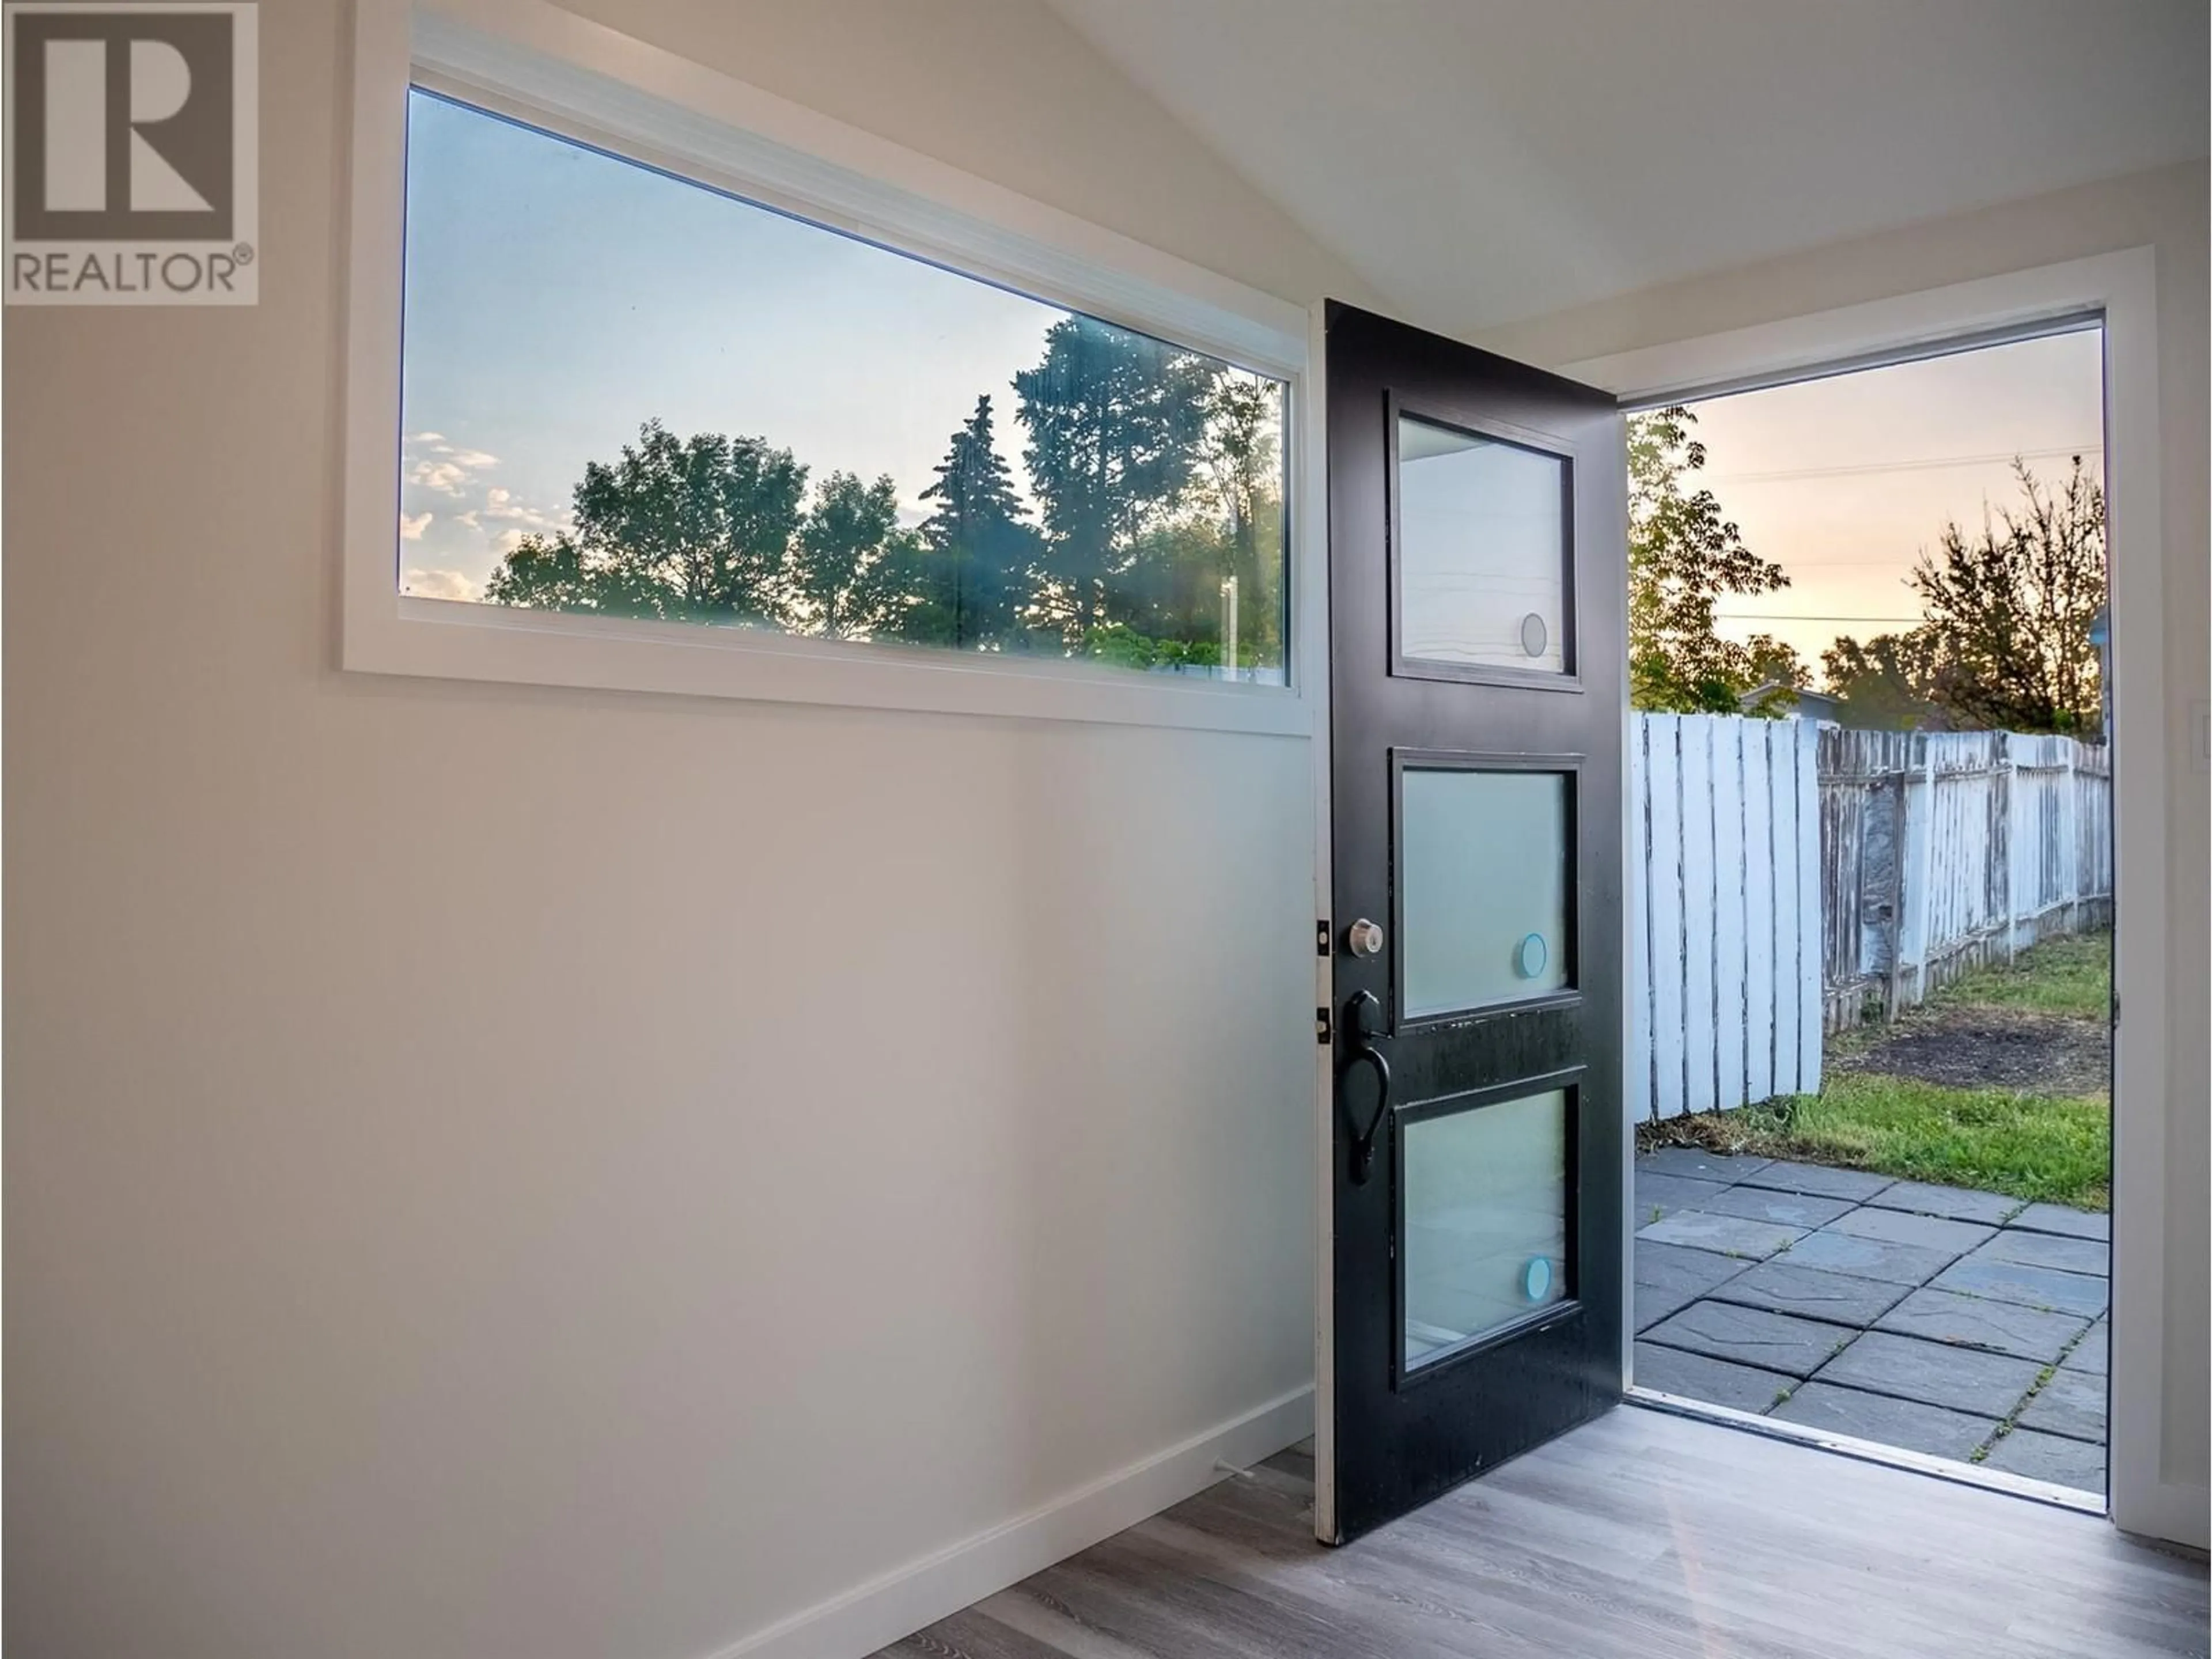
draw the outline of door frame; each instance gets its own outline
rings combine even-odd
[[[1613,390],[1627,409],[1870,368],[2048,331],[2098,316],[2105,327],[2105,465],[2112,598],[2115,780],[2147,780],[2150,789],[2114,788],[2116,877],[2114,987],[2126,1017],[2116,1033],[2113,1058],[2113,1236],[2112,1322],[2108,1467],[2109,1518],[2125,1531],[2204,1546],[2203,1489],[2166,1481],[2161,1466],[2166,1396],[2166,1091],[2169,1010],[2166,963],[2168,749],[2165,706],[2162,592],[2163,530],[2155,249],[2141,246],[1567,364],[1559,372]],[[1624,1375],[1632,1361],[1632,1320],[1622,1330]],[[1632,1125],[1621,1156],[1632,1158]]]

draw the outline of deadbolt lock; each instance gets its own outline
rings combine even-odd
[[[1384,942],[1383,932],[1380,926],[1364,918],[1352,923],[1346,933],[1346,945],[1350,953],[1357,957],[1373,957],[1381,954]]]

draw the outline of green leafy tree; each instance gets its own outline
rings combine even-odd
[[[1743,643],[1745,675],[1751,684],[1738,698],[1738,707],[1744,712],[1764,717],[1785,716],[1796,704],[1796,692],[1811,689],[1812,674],[1791,645],[1765,634],[1756,634]]]
[[[1138,639],[1152,654],[1140,665],[1218,666],[1226,661],[1233,613],[1237,666],[1281,662],[1283,531],[1279,453],[1280,398],[1279,388],[1257,377],[1224,374],[1207,401],[1206,424],[1189,482],[1176,510],[1136,537],[1124,565],[1106,584],[1108,623],[1096,624],[1086,639],[1086,651],[1127,661]],[[1108,626],[1125,625],[1128,636],[1104,637]]]
[[[1917,632],[1879,635],[1863,642],[1851,636],[1840,636],[1822,656],[1823,672],[1826,690],[1849,704],[1852,725],[1881,729],[1929,729],[1941,726],[1934,699],[1934,673],[1928,641]]]
[[[1762,661],[1771,667],[1784,647],[1765,638],[1749,644],[1723,640],[1714,627],[1718,602],[1725,594],[1773,592],[1789,585],[1781,566],[1760,559],[1744,544],[1737,525],[1726,520],[1711,489],[1691,486],[1690,477],[1705,465],[1705,447],[1691,435],[1696,416],[1686,407],[1675,406],[1630,416],[1627,436],[1630,492],[1629,617],[1632,696],[1636,708],[1653,710],[1737,712],[1742,695],[1762,683]]]
[[[2101,487],[2076,456],[2066,480],[2052,491],[2019,459],[2013,465],[2021,497],[2017,505],[1986,513],[1979,534],[1970,536],[1955,522],[1945,525],[1934,551],[1923,550],[1906,580],[1917,598],[1925,620],[1909,631],[1861,641],[1843,636],[1823,658],[1828,688],[1850,703],[1854,717],[1869,722],[1965,730],[2092,733],[2101,722],[2101,664],[2090,630],[2108,595],[2105,504]]]
[[[915,604],[902,630],[908,639],[962,648],[1000,645],[1019,637],[1019,612],[1040,549],[1036,531],[1024,520],[1009,470],[996,449],[991,397],[979,397],[974,414],[953,436],[946,455],[934,468],[936,482],[921,490],[921,498],[936,505],[921,527],[922,551],[915,563]]]
[[[2061,732],[2094,732],[2100,723],[2100,664],[2090,630],[2108,595],[2103,489],[2075,456],[2068,478],[2054,491],[2043,485],[2020,459],[2013,465],[2021,499],[2016,507],[2001,508],[1972,539],[1954,523],[1946,526],[1934,553],[1923,552],[1910,578],[1927,618],[1917,630],[1934,664],[1931,697],[1955,728]]]
[[[1014,377],[1018,416],[1028,434],[1024,455],[1043,521],[1044,540],[1030,604],[1075,644],[1096,623],[1108,619],[1109,585],[1130,568],[1139,538],[1164,521],[1178,505],[1198,462],[1212,393],[1222,371],[1212,361],[1086,317],[1073,316],[1047,331],[1043,360]]]
[[[917,601],[913,591],[921,546],[920,537],[897,527],[897,489],[888,474],[866,485],[852,472],[836,471],[826,477],[799,529],[795,556],[790,562],[787,613],[801,631],[836,640],[896,636]]]
[[[775,449],[761,439],[703,433],[682,441],[653,420],[613,464],[590,463],[573,496],[574,529],[554,536],[526,537],[502,561],[487,581],[486,598],[496,604],[716,622],[782,623],[787,619],[788,568],[807,475],[788,450]]]

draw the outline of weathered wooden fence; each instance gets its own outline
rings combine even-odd
[[[1631,975],[1633,1036],[1626,1068],[1631,1112],[1638,1119],[1730,1108],[1820,1087],[1824,1033],[1914,1005],[1971,967],[2006,957],[2042,937],[2111,924],[2112,884],[2110,750],[2063,738],[2014,733],[1864,732],[1798,720],[1640,714],[1631,717]]]
[[[1936,733],[1865,732],[1822,727],[1818,744],[1825,1029],[1832,1030],[1911,1007],[1969,969],[2008,957],[2042,937],[2110,925],[2113,888],[2110,750],[2065,737],[2004,732]]]
[[[1816,729],[1810,722],[1653,714],[1631,719],[1632,1001],[1635,1033],[1626,1069],[1631,1113],[1640,1119],[1729,1108],[1783,1094],[1817,1091],[1821,1067],[1821,953]]]

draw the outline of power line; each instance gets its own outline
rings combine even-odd
[[[1843,616],[1798,613],[1754,613],[1725,612],[1717,611],[1713,614],[1716,620],[1764,622],[1777,621],[1814,623],[1827,622],[1837,623],[1917,624],[1925,620],[1924,617]]]
[[[1856,464],[1734,474],[1717,473],[1700,480],[1707,483],[1748,483],[1778,482],[1805,478],[1913,471],[2009,463],[2015,459],[2023,460],[2068,458],[2103,453],[2101,443],[2030,451],[2014,451],[1984,455],[1945,457],[1892,462]]]

